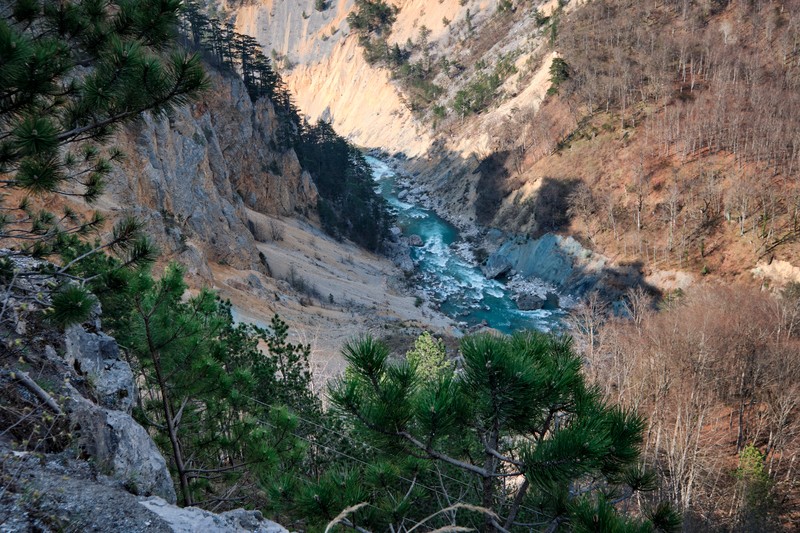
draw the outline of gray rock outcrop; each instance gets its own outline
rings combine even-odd
[[[151,498],[140,502],[141,505],[156,515],[169,526],[174,533],[193,533],[197,532],[210,533],[289,533],[286,529],[274,522],[264,519],[260,511],[248,511],[241,509],[216,514],[194,507],[179,508],[169,504],[161,498]]]
[[[512,269],[512,265],[508,257],[500,253],[495,253],[490,255],[485,264],[480,267],[484,275],[488,279],[495,279],[507,273]]]
[[[573,238],[548,233],[537,239],[529,239],[522,237],[513,238],[502,244],[489,258],[487,265],[491,264],[497,268],[483,271],[487,277],[503,268],[515,271],[516,275],[529,279],[537,279],[552,285],[562,293],[583,294],[593,289],[599,282],[606,264],[606,259],[583,247]]]
[[[92,458],[100,468],[138,494],[147,496],[154,495],[159,496],[172,503],[177,501],[175,490],[164,458],[146,431],[129,414],[100,407],[82,397],[76,390],[72,388],[69,407],[71,426],[82,454]]]
[[[560,300],[559,296],[553,292],[547,292],[544,297],[531,293],[520,294],[515,297],[518,308],[526,311],[543,309],[546,310],[554,310],[559,308]]]
[[[385,255],[390,258],[394,264],[402,270],[406,275],[415,271],[415,265],[410,254],[410,249],[409,245],[401,240],[397,242],[389,242],[385,244]]]
[[[65,360],[78,374],[89,378],[93,385],[99,404],[106,408],[130,413],[135,400],[134,376],[128,363],[120,358],[119,348],[115,339],[101,332],[97,333],[90,333],[78,324],[67,328],[65,336]]]
[[[87,462],[63,455],[53,456],[9,451],[0,441],[0,463],[14,468],[14,480],[0,501],[0,517],[3,521],[0,530],[4,532],[40,531],[44,532],[67,531],[123,533],[287,533],[286,529],[274,522],[264,519],[260,512],[239,509],[217,514],[195,508],[179,508],[158,497],[137,496],[123,489],[118,482],[103,475],[97,475]]]
[[[521,294],[516,298],[517,307],[521,310],[527,311],[536,310],[542,309],[545,303],[545,299],[535,294]]]

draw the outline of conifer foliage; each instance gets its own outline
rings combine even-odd
[[[181,267],[172,265],[157,282],[144,270],[130,277],[124,300],[107,303],[118,318],[110,324],[118,340],[127,347],[139,372],[142,397],[137,413],[144,425],[152,430],[170,462],[184,504],[224,507],[241,505],[242,501],[265,508],[272,506],[265,498],[272,482],[301,464],[305,457],[305,443],[295,436],[298,422],[293,413],[316,419],[322,413],[319,401],[310,391],[309,346],[287,343],[287,325],[275,315],[269,331],[250,324],[234,323],[229,303],[219,300],[213,292],[205,290],[187,300],[183,298],[186,288]]]
[[[225,22],[207,15],[196,2],[187,2],[184,7],[181,23],[182,34],[186,46],[199,52],[207,63],[224,72],[240,75],[253,102],[263,97],[271,99],[278,117],[279,130],[278,134],[280,147],[284,149],[295,147],[300,141],[300,118],[299,111],[288,89],[280,76],[275,70],[270,59],[263,54],[261,47],[253,37],[236,32],[231,21]]]
[[[371,169],[362,154],[345,139],[338,135],[328,123],[319,120],[315,126],[306,125],[303,130],[302,142],[298,149],[298,154],[305,167],[314,177],[320,196],[318,207],[323,228],[334,237],[347,237],[372,252],[379,250],[388,234],[392,219],[387,203],[376,191]]]
[[[74,244],[73,237],[102,229],[104,219],[97,213],[82,217],[74,208],[42,209],[31,198],[47,200],[55,196],[73,196],[91,204],[101,195],[113,164],[123,156],[116,148],[104,149],[102,144],[122,124],[140,117],[146,110],[159,115],[187,102],[204,87],[206,79],[197,57],[172,48],[180,6],[179,0],[76,0],[72,1],[20,0],[1,3],[0,9],[0,220],[0,241],[18,254],[40,257],[57,255]],[[99,251],[117,251],[128,265],[150,260],[154,254],[135,221],[123,218],[106,241],[99,241],[82,255],[50,272],[61,282],[70,277],[70,267]],[[60,322],[67,323],[86,318],[88,293],[72,288],[56,300],[70,304],[58,311]]]
[[[636,415],[604,403],[596,390],[586,385],[580,371],[581,361],[572,351],[571,340],[527,331],[510,337],[480,335],[468,337],[462,342],[463,368],[455,373],[444,373],[436,380],[424,379],[415,363],[391,364],[386,346],[368,337],[349,343],[342,352],[352,368],[330,391],[332,402],[391,457],[423,458],[440,472],[438,490],[452,502],[468,503],[481,512],[443,513],[428,526],[470,526],[486,531],[530,530],[619,531],[673,530],[679,523],[669,508],[656,507],[647,519],[628,518],[616,506],[638,492],[654,489],[654,477],[637,466],[644,422]],[[419,521],[426,516],[413,514],[420,509],[396,508],[395,514],[405,512]]]

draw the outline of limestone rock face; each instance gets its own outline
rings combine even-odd
[[[100,407],[83,398],[78,392],[73,389],[69,407],[71,423],[82,453],[93,458],[100,468],[105,470],[115,479],[134,489],[140,495],[158,495],[173,504],[177,499],[173,484],[164,458],[144,428],[135,421],[129,414]]]
[[[194,507],[179,508],[169,504],[161,498],[153,497],[138,503],[156,515],[169,526],[174,533],[192,533],[201,531],[205,533],[242,533],[246,532],[259,533],[289,533],[286,529],[274,522],[264,519],[259,511],[248,511],[241,509],[216,514]]]
[[[80,375],[88,376],[93,384],[100,405],[109,409],[114,409],[130,414],[135,399],[134,376],[128,363],[120,358],[119,348],[115,339],[101,332],[97,333],[89,333],[78,324],[67,328],[65,339],[66,350],[65,357],[68,364]]]
[[[145,222],[165,255],[186,264],[190,273],[205,278],[211,275],[205,263],[212,261],[227,264],[240,269],[262,269],[248,225],[245,206],[267,214],[315,216],[317,192],[309,174],[303,171],[294,150],[280,146],[277,133],[279,124],[272,102],[265,98],[253,104],[242,80],[211,73],[212,87],[193,106],[179,108],[170,118],[154,118],[148,115],[142,121],[127,128],[118,135],[116,141],[127,157],[109,183],[105,199],[111,209],[130,212]]]

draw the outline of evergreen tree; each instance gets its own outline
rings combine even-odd
[[[388,35],[395,20],[398,10],[397,6],[392,6],[381,0],[355,0],[355,8],[347,17],[348,23],[353,30],[364,36],[371,33],[383,34]]]
[[[321,405],[310,389],[311,377],[308,365],[309,347],[286,343],[287,325],[276,316],[272,319],[272,332],[251,325],[233,323],[229,304],[221,301],[210,291],[202,290],[195,296],[184,300],[186,288],[182,268],[172,265],[157,282],[144,270],[130,277],[125,300],[110,303],[118,317],[109,325],[121,344],[127,347],[140,373],[143,397],[137,413],[143,423],[154,431],[156,439],[169,458],[185,505],[240,506],[242,501],[265,508],[271,507],[268,495],[271,485],[284,473],[293,472],[304,464],[306,444],[294,434],[302,435],[293,412],[306,419],[320,419]],[[262,343],[268,348],[265,353],[259,348]]]
[[[331,401],[349,417],[357,431],[366,431],[378,448],[386,451],[385,457],[424,458],[430,466],[448,474],[440,479],[438,491],[446,493],[450,501],[477,505],[483,510],[481,519],[453,510],[441,514],[430,526],[457,525],[479,527],[484,531],[532,530],[617,531],[647,531],[675,529],[674,514],[662,507],[647,520],[625,517],[616,507],[637,491],[653,489],[653,477],[637,468],[643,425],[639,417],[604,403],[597,392],[586,385],[580,372],[581,360],[573,353],[570,340],[527,331],[510,337],[479,335],[465,338],[461,347],[465,367],[454,375],[446,373],[434,381],[423,379],[414,363],[390,364],[386,346],[368,337],[348,343],[343,352],[351,370],[330,389]],[[414,514],[414,521],[427,516]]]
[[[413,349],[406,353],[406,357],[409,363],[416,367],[420,379],[424,381],[435,381],[448,375],[452,375],[453,369],[453,365],[447,358],[444,343],[441,339],[436,339],[429,332],[425,332],[415,340]]]
[[[322,224],[327,232],[338,237],[345,237],[372,251],[380,250],[392,221],[387,202],[375,191],[371,170],[362,153],[334,131],[331,125],[321,120],[314,126],[306,126],[302,132],[300,145],[296,148],[302,165],[312,174],[320,196],[318,207]]]
[[[101,230],[104,218],[96,213],[83,218],[68,202],[54,201],[53,197],[72,197],[90,204],[99,198],[114,163],[123,156],[116,148],[103,149],[103,144],[122,123],[139,118],[144,111],[161,114],[187,102],[205,86],[205,77],[196,57],[172,49],[180,0],[116,0],[100,2],[93,0],[56,1],[50,0],[18,0],[4,4],[0,27],[0,212],[0,242],[18,255],[57,256],[66,248],[74,248],[74,238]],[[77,256],[44,273],[58,278],[54,291],[63,294],[52,303],[66,306],[54,311],[62,324],[86,318],[88,293],[80,287],[62,288],[61,281],[74,278],[70,269],[100,251],[117,251],[128,265],[152,260],[153,250],[142,237],[139,224],[130,219],[123,219],[108,237]],[[37,206],[62,204],[60,214]]]

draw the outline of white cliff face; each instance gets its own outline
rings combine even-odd
[[[328,8],[320,12],[315,9],[315,0],[300,0],[293,2],[282,0],[261,0],[231,8],[236,14],[236,32],[256,37],[262,45],[265,55],[281,58],[286,56],[292,64],[308,64],[320,61],[327,57],[340,41],[349,31],[346,18],[353,5],[353,0],[328,0]]]
[[[153,235],[167,257],[176,258],[187,264],[191,273],[210,278],[209,261],[226,263],[239,268],[259,268],[260,261],[247,222],[246,207],[268,214],[281,216],[298,215],[314,218],[317,198],[316,189],[309,174],[303,171],[293,150],[280,147],[276,137],[277,121],[272,103],[263,99],[254,104],[240,79],[212,74],[213,86],[197,104],[178,109],[171,118],[155,119],[149,116],[140,123],[126,129],[116,138],[127,159],[119,166],[106,194],[105,201],[112,210],[130,211],[148,224],[149,234]]]
[[[481,28],[492,28],[498,5],[497,0],[394,0],[390,2],[400,8],[387,42],[405,45],[409,40],[418,43],[423,26],[429,30],[428,40],[432,56],[460,64],[467,69],[454,77],[442,72],[434,81],[446,91],[439,104],[448,107],[457,90],[473,77],[475,64],[482,60],[491,67],[501,54],[514,53],[519,73],[509,78],[498,94],[500,105],[467,120],[433,130],[434,117],[413,115],[402,90],[387,68],[372,66],[365,61],[355,35],[351,34],[346,18],[353,5],[352,0],[332,0],[325,11],[314,10],[314,1],[285,2],[262,0],[233,9],[237,31],[253,36],[261,43],[265,54],[274,58],[301,111],[312,121],[322,118],[331,122],[336,130],[360,146],[401,153],[412,158],[447,151],[464,161],[474,156],[480,158],[497,148],[497,130],[509,125],[509,117],[522,111],[536,111],[549,85],[549,65],[555,54],[538,51],[539,61],[527,62],[545,40],[533,38],[537,31],[534,20],[524,8],[517,11],[510,27],[498,32],[481,34]],[[542,13],[550,14],[558,2],[549,0],[538,7]]]
[[[369,66],[354,36],[340,42],[323,61],[298,66],[286,76],[287,85],[296,97],[298,106],[312,121],[321,118],[329,120],[338,132],[360,146],[382,148],[392,152],[401,152],[411,157],[424,155],[431,146],[432,136],[425,126],[415,119],[405,104],[402,94],[391,81],[389,71]]]
[[[265,55],[279,58],[278,65],[284,67],[281,72],[301,111],[313,121],[322,118],[330,120],[336,130],[360,146],[377,147],[417,157],[426,153],[432,142],[431,131],[412,115],[401,92],[392,81],[389,70],[371,66],[365,61],[356,37],[350,33],[346,18],[353,5],[352,0],[332,0],[327,9],[321,12],[314,10],[314,0],[305,0],[298,3],[265,0],[235,9],[237,32],[253,36],[262,44]],[[420,26],[425,25],[434,31],[432,39],[445,32],[442,20],[445,12],[451,18],[467,10],[456,0],[446,0],[442,3],[414,0],[395,2],[400,9],[395,30],[389,41],[405,43],[408,38],[416,38]],[[424,4],[430,4],[427,15],[419,16],[425,9]],[[285,56],[290,66],[281,60]]]

